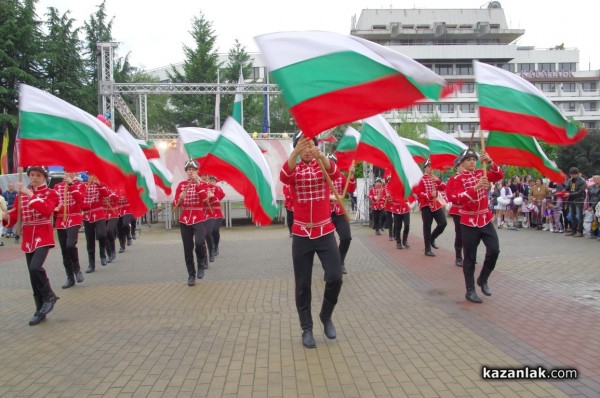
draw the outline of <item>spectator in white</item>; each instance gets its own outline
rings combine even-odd
[[[512,213],[508,207],[510,205],[511,199],[513,195],[511,188],[507,184],[507,180],[501,180],[502,187],[500,190],[500,197],[498,198],[497,213],[497,225],[499,229],[507,226],[507,219],[510,224],[508,225],[512,225]]]

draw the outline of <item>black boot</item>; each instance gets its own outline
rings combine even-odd
[[[482,303],[483,301],[477,294],[475,288],[476,287],[470,287],[468,288],[465,296],[467,300],[472,302],[475,303]]]
[[[40,314],[40,309],[42,308],[43,302],[42,298],[39,296],[35,296],[34,294],[34,299],[36,306],[36,310],[32,318],[29,322],[29,325],[32,326],[36,325],[45,320],[46,316],[45,314]]]
[[[481,275],[480,276],[477,280],[477,285],[480,286],[482,293],[487,296],[491,296],[491,292],[488,285],[487,280],[485,281],[483,281]]]
[[[67,278],[66,282],[63,284],[61,288],[63,289],[67,289],[74,286],[75,284],[75,280],[73,275],[68,275]]]
[[[208,269],[208,264],[207,257],[204,257],[203,259],[202,257],[199,268],[203,269],[204,270]]]
[[[208,258],[209,262],[214,262],[215,259],[214,252],[213,250],[209,250]]]
[[[455,261],[455,265],[459,267],[462,267],[463,265],[463,259],[457,257]]]
[[[88,263],[89,263],[88,267],[85,272],[87,273],[91,273],[95,271],[95,255],[90,255],[88,252]]]
[[[213,252],[213,253],[215,257],[219,255],[219,250],[218,246],[215,246]]]
[[[425,251],[425,255],[431,257],[435,257],[436,255],[432,252],[431,248],[426,248]]]
[[[401,242],[399,241],[397,241],[396,246],[397,249],[403,249],[403,246]]]
[[[75,278],[77,283],[81,283],[84,281],[84,277],[81,271],[78,254],[78,249],[76,246],[71,249],[72,266],[75,273]]]
[[[402,244],[404,248],[410,248],[410,246],[407,241],[408,235],[404,235],[402,240]]]
[[[55,295],[55,293],[50,290],[50,293],[44,296],[43,298],[43,302],[42,306],[40,310],[40,315],[46,315],[52,311],[55,304],[59,297]]]
[[[343,274],[347,274],[347,270],[345,266],[346,265],[342,265],[341,269],[342,273]]]
[[[299,315],[301,327],[303,331],[302,336],[302,342],[304,347],[309,348],[316,348],[316,342],[315,342],[312,330],[313,324],[310,309],[307,310],[301,311],[300,310]]]
[[[326,336],[330,339],[336,339],[336,329],[331,319],[332,313],[336,305],[326,300],[323,300],[322,307],[319,317],[324,327],[324,332]]]

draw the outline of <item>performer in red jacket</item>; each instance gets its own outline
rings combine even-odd
[[[105,247],[106,243],[106,213],[104,209],[104,199],[110,197],[110,192],[108,188],[100,182],[95,175],[90,174],[86,183],[86,193],[84,199],[83,210],[83,221],[86,240],[89,264],[86,273],[91,273],[95,271],[95,243],[98,239],[100,247]],[[107,262],[106,257],[101,258],[101,264],[106,266]]]
[[[331,208],[331,217],[336,229],[339,239],[339,250],[342,263],[342,273],[346,275],[347,271],[345,264],[345,259],[351,243],[352,238],[350,224],[346,217],[346,215],[339,204],[333,192],[330,196]],[[340,197],[343,195],[346,184],[348,184],[347,193],[353,193],[356,189],[356,180],[354,176],[355,167],[351,166],[349,169],[349,180],[341,171],[338,178],[332,181],[337,192]],[[337,159],[334,155],[330,155],[330,159],[337,164]]]
[[[434,240],[441,235],[446,227],[447,223],[444,211],[444,205],[441,199],[439,192],[445,190],[445,185],[440,178],[433,174],[430,160],[427,160],[424,165],[424,174],[418,185],[414,188],[413,192],[418,197],[423,223],[423,233],[426,256],[435,256],[431,248],[437,249],[438,247]],[[433,232],[430,230],[434,219],[437,225]]]
[[[131,230],[131,221],[133,217],[130,207],[125,194],[123,191],[120,191],[118,195],[117,205],[117,209],[119,216],[116,229],[120,247],[119,249],[119,253],[125,252],[125,246],[132,246],[132,240],[130,236]]]
[[[481,298],[476,294],[474,275],[477,250],[478,245],[482,240],[486,248],[486,252],[484,262],[478,278],[477,283],[485,295],[490,296],[491,292],[488,285],[488,279],[496,264],[499,253],[499,242],[497,234],[492,222],[493,215],[489,208],[488,191],[491,183],[501,180],[504,176],[503,172],[489,157],[484,151],[481,157],[481,162],[490,165],[490,170],[485,175],[483,170],[475,168],[477,163],[478,155],[475,151],[469,148],[460,154],[460,164],[466,169],[457,176],[451,187],[450,196],[458,203],[462,205],[462,209],[460,213],[464,256],[463,269],[466,287],[466,299],[472,302],[481,303]]]
[[[214,224],[212,231],[213,245],[213,254],[215,257],[219,255],[220,231],[220,228],[222,224],[223,216],[221,202],[224,198],[225,194],[223,190],[217,183],[217,179],[215,176],[211,176],[209,180],[209,191],[213,192],[213,196],[210,200],[211,206],[213,210]]]
[[[302,330],[302,342],[305,347],[313,349],[316,345],[312,331],[313,325],[311,310],[311,289],[313,262],[315,253],[318,255],[325,273],[325,286],[321,311],[319,316],[324,326],[326,336],[331,339],[336,339],[336,331],[331,318],[334,308],[337,303],[342,284],[341,260],[334,233],[335,227],[331,219],[330,190],[324,173],[328,174],[333,181],[340,175],[336,164],[328,159],[318,148],[316,139],[310,140],[303,136],[302,132],[297,132],[293,138],[294,149],[280,171],[280,181],[290,186],[294,207],[292,254],[295,280],[295,300]],[[319,160],[324,166],[325,172],[319,167]]]
[[[86,186],[75,178],[76,173],[71,171],[67,171],[62,182],[55,185],[54,189],[58,195],[59,203],[55,210],[55,226],[63,259],[63,263],[67,277],[66,283],[61,288],[66,289],[75,285],[75,280],[81,284],[84,280],[79,261],[77,244],[79,231],[83,220],[83,215],[82,208],[85,196]]]
[[[462,209],[462,205],[457,200],[455,196],[450,194],[450,192],[454,192],[453,185],[456,181],[458,176],[464,171],[464,167],[460,163],[460,158],[457,158],[454,163],[457,173],[449,178],[446,183],[446,191],[448,200],[451,204],[449,212],[453,220],[455,229],[455,238],[454,242],[455,254],[455,265],[461,267],[463,266],[463,257],[462,252],[463,248],[461,227],[460,220],[460,213]]]
[[[393,237],[396,241],[396,248],[398,249],[409,248],[408,240],[408,236],[410,229],[410,207],[408,201],[401,197],[394,196],[386,188],[386,204],[389,208],[393,218]],[[410,197],[414,200],[413,196]]]
[[[288,227],[289,233],[289,238],[293,237],[292,231],[293,219],[293,203],[291,195],[291,191],[289,185],[285,184],[283,186],[283,192],[285,200],[284,202],[284,206],[286,210],[286,222]]]
[[[59,201],[57,193],[45,185],[48,178],[48,170],[42,166],[31,166],[26,170],[30,181],[30,188],[19,182],[16,186],[18,195],[11,210],[3,214],[3,226],[11,227],[16,224],[20,214],[22,226],[21,248],[25,253],[36,309],[34,315],[28,325],[36,325],[45,319],[47,314],[53,310],[54,305],[58,298],[53,291],[45,270],[43,266],[50,249],[54,247],[54,236],[52,224],[52,216]]]
[[[374,223],[375,235],[381,235],[380,231],[383,227],[382,224],[382,220],[384,212],[385,202],[386,197],[385,194],[385,188],[383,185],[383,179],[379,177],[375,180],[375,185],[371,188],[368,195],[370,200],[371,205],[372,215]]]

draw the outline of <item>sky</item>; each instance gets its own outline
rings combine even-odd
[[[485,8],[488,4],[482,0],[295,0],[214,1],[172,0],[168,2],[145,0],[106,0],[106,14],[114,19],[112,32],[114,38],[120,43],[118,55],[123,56],[130,51],[130,60],[133,65],[149,70],[184,61],[183,45],[193,46],[191,35],[192,19],[203,13],[206,20],[210,21],[217,38],[216,51],[226,54],[233,46],[236,39],[250,52],[259,51],[253,37],[262,34],[283,31],[306,30],[321,30],[349,34],[353,16],[359,17],[362,9],[415,8]],[[594,32],[600,10],[600,2],[596,0],[545,1],[523,0],[499,0],[504,10],[509,29],[524,29],[526,33],[517,41],[518,45],[530,45],[539,48],[551,48],[564,42],[565,48],[578,48],[580,52],[580,70],[600,70],[600,37]],[[43,20],[49,6],[56,7],[60,14],[70,10],[70,17],[75,19],[75,26],[81,26],[97,8],[102,0],[38,0],[37,15]]]

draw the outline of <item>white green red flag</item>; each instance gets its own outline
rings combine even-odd
[[[121,137],[126,144],[128,149],[130,150],[130,162],[139,173],[143,179],[145,189],[139,193],[148,196],[147,200],[153,203],[157,200],[155,180],[149,162],[135,139],[124,126],[120,126],[117,131],[116,134]]]
[[[190,159],[195,159],[199,161],[201,169],[203,159],[205,158],[212,148],[219,136],[220,132],[212,129],[189,127],[184,128],[177,128],[178,133],[186,151]]]
[[[321,31],[305,31],[301,32],[281,32],[262,35],[255,38],[276,83],[281,87],[283,96],[300,129],[310,138],[330,128],[377,114],[387,110],[407,107],[424,98],[439,100],[446,92],[446,81],[428,68],[400,53],[370,41],[353,36]]]
[[[163,190],[166,195],[170,195],[172,191],[173,174],[165,167],[160,158],[160,154],[153,141],[136,140],[147,159],[151,169],[156,186]]]
[[[502,132],[490,131],[487,140],[486,151],[496,163],[524,167],[536,168],[542,175],[557,183],[563,183],[567,177],[546,155],[535,138],[518,134],[511,134]]]
[[[469,147],[455,138],[444,132],[426,124],[426,129],[428,140],[430,155],[432,169],[443,170],[448,167],[453,167],[455,159],[459,156],[462,151]]]
[[[243,93],[236,93],[234,99],[233,107],[232,116],[239,124],[243,126]],[[244,82],[242,71],[240,67],[240,72],[238,84],[238,90],[241,90],[243,88]]]
[[[279,210],[275,188],[270,170],[266,160],[260,149],[251,137],[234,118],[229,116],[221,128],[219,137],[207,155],[201,167],[202,171],[215,176],[220,179],[226,181],[239,193],[244,197],[244,204],[251,213],[254,221],[263,225],[270,224],[273,218],[277,216]]]
[[[497,131],[532,136],[550,144],[567,145],[573,144],[581,140],[587,134],[587,130],[568,120],[563,116],[558,108],[551,102],[531,83],[511,72],[473,60],[479,104],[480,125],[482,130]]]
[[[352,164],[352,161],[356,159],[356,151],[358,144],[360,140],[360,133],[355,129],[351,126],[348,126],[338,144],[336,149],[334,153],[337,159],[337,164],[340,169],[344,170],[348,170]]]
[[[420,163],[424,162],[429,159],[430,153],[429,148],[425,145],[419,142],[400,136],[400,139],[404,144],[415,161],[415,162]]]
[[[363,120],[363,125],[361,129],[361,135],[356,154],[357,158],[369,162],[376,166],[389,170],[391,177],[390,182],[388,186],[392,194],[400,197],[407,198],[412,192],[412,188],[418,184],[423,175],[421,170],[402,141],[397,133],[381,115],[377,115]]]
[[[133,159],[132,149],[122,138],[94,116],[52,95],[30,86],[21,83],[19,104],[21,125],[20,136],[20,166],[41,165],[57,165],[73,170],[85,170],[90,174],[94,174],[102,181],[115,190],[119,189],[123,191],[134,215],[139,216],[153,208],[154,202],[152,198],[153,192],[146,177],[145,172]]]

